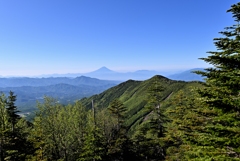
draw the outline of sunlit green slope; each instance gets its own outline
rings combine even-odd
[[[164,89],[162,93],[162,98],[163,102],[173,95],[178,91],[181,89],[183,90],[188,86],[196,86],[200,84],[196,82],[175,81],[159,75],[145,81],[139,81],[129,80],[109,89],[100,94],[96,95],[93,96],[89,98],[85,98],[81,100],[84,106],[91,108],[92,106],[92,99],[94,103],[94,105],[97,109],[106,108],[109,106],[110,102],[117,98],[121,100],[127,108],[128,109],[127,114],[126,124],[129,129],[130,134],[132,130],[134,130],[137,125],[141,124],[142,121],[147,119],[148,114],[152,112],[148,109],[143,107],[147,104],[148,96],[147,92],[149,88],[154,82],[155,81],[159,81],[163,87]],[[166,108],[168,107],[163,107]]]

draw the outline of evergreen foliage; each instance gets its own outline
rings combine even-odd
[[[152,83],[149,87],[147,91],[147,103],[145,108],[150,111],[147,117],[148,117],[147,122],[141,126],[140,127],[138,131],[135,135],[133,141],[134,139],[135,146],[139,147],[137,149],[136,147],[137,153],[139,153],[141,158],[145,157],[145,159],[148,158],[149,160],[153,160],[157,159],[160,160],[164,160],[165,156],[165,149],[163,145],[163,142],[161,142],[161,138],[164,136],[165,130],[164,124],[166,123],[167,119],[165,115],[164,116],[164,111],[162,107],[161,108],[161,104],[165,98],[163,98],[162,94],[164,90],[164,89],[161,83],[158,78],[159,77],[154,77]],[[148,151],[143,150],[148,147]]]
[[[7,138],[6,134],[10,129],[9,117],[6,109],[6,101],[7,101],[5,96],[3,93],[0,97],[0,160],[3,161],[6,155]]]
[[[33,150],[32,144],[28,141],[27,142],[27,138],[29,134],[29,129],[30,127],[28,123],[17,114],[17,108],[15,105],[16,97],[13,92],[9,91],[11,92],[7,98],[3,93],[0,97],[0,160],[5,160],[18,161],[25,160],[29,154],[32,154]]]
[[[126,118],[125,116],[127,109],[120,100],[116,99],[111,102],[109,107],[108,108],[108,109],[113,117],[116,117],[117,123],[115,127],[113,127],[112,132],[112,136],[108,146],[108,154],[112,161],[113,160],[124,160],[124,157],[125,153],[124,154],[125,147],[123,146],[126,146],[128,138],[127,139],[126,132],[126,127],[124,126],[125,118]]]
[[[93,113],[94,112],[90,110],[88,113],[88,117],[87,118],[88,122],[87,122],[85,134],[83,140],[84,138],[84,141],[81,154],[80,155],[79,161],[93,161],[102,160],[105,155],[106,155],[106,151],[104,147],[104,139],[102,131],[96,124],[96,119]]]
[[[214,39],[217,51],[213,51],[207,52],[211,55],[206,58],[200,58],[208,63],[213,65],[213,67],[208,69],[204,72],[198,71],[197,73],[207,77],[206,82],[204,89],[200,89],[199,93],[208,110],[206,114],[208,119],[207,124],[202,134],[205,137],[201,140],[198,140],[198,144],[199,144],[205,147],[201,149],[204,150],[204,157],[202,157],[206,159],[221,160],[240,160],[240,147],[239,149],[240,141],[240,130],[239,126],[240,122],[240,117],[239,113],[240,105],[240,45],[240,28],[239,24],[240,18],[240,3],[238,3],[231,6],[231,8],[227,12],[232,13],[234,20],[237,23],[224,29],[226,30],[219,33],[224,37]]]
[[[116,117],[117,119],[117,131],[120,130],[121,127],[124,121],[125,117],[125,116],[127,109],[120,100],[116,99],[111,102],[109,107],[108,108],[108,109],[112,115]]]
[[[203,107],[200,101],[199,101],[197,93],[189,87],[188,92],[190,95],[188,95],[181,90],[171,98],[167,104],[169,108],[166,110],[165,115],[168,115],[169,121],[166,126],[166,130],[164,138],[162,139],[165,143],[165,147],[167,147],[167,155],[166,160],[192,160],[198,156],[197,152],[198,153],[202,153],[201,152],[202,147],[197,145],[196,142],[197,140],[201,140],[201,132],[205,126],[206,118],[203,118],[201,114],[202,114]]]
[[[148,104],[145,106],[148,108],[153,112],[152,115],[150,124],[151,126],[152,133],[157,135],[158,139],[160,137],[163,137],[164,133],[164,123],[166,123],[166,116],[164,115],[164,111],[162,107],[161,108],[161,104],[164,99],[162,96],[163,88],[161,84],[155,76],[153,84],[149,87],[148,92],[148,96],[147,101],[148,99]]]
[[[6,107],[9,117],[9,122],[11,122],[12,126],[12,131],[14,131],[14,127],[18,121],[20,117],[17,113],[18,112],[19,112],[17,109],[16,105],[15,107],[16,95],[14,95],[14,92],[10,91],[9,94],[7,101],[7,109]]]

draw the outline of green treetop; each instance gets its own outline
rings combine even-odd
[[[199,91],[202,101],[205,103],[209,110],[206,114],[208,117],[207,125],[204,132],[206,134],[204,139],[200,142],[198,144],[203,146],[206,151],[205,159],[222,160],[240,160],[240,117],[239,113],[240,107],[240,42],[240,33],[239,35],[240,28],[239,24],[240,18],[240,2],[231,6],[231,8],[227,12],[231,12],[236,23],[230,27],[226,27],[224,31],[219,33],[224,37],[214,39],[217,51],[213,51],[207,52],[211,55],[206,58],[200,58],[214,67],[207,68],[205,72],[195,72],[206,77],[206,81],[205,88]]]

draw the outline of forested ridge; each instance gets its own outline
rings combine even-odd
[[[0,159],[13,161],[26,160],[63,160],[68,161],[107,160],[111,161],[132,160],[153,161],[162,160],[175,161],[182,160],[211,161],[240,160],[240,117],[239,113],[240,103],[240,36],[239,32],[240,10],[240,2],[230,7],[227,12],[232,13],[236,24],[230,27],[226,27],[222,34],[222,38],[215,38],[214,41],[217,51],[210,51],[207,58],[199,58],[213,66],[204,70],[195,72],[205,77],[205,82],[192,82],[174,81],[158,75],[146,81],[135,81],[131,80],[122,83],[100,94],[77,101],[73,104],[63,105],[53,98],[45,97],[43,102],[37,105],[38,109],[32,122],[27,121],[18,115],[18,110],[15,104],[17,97],[11,90],[8,96],[2,94],[0,98]]]
[[[0,91],[6,94],[11,90],[15,93],[18,97],[16,104],[21,111],[21,113],[28,113],[36,110],[36,101],[43,102],[43,96],[47,96],[57,98],[60,103],[65,104],[72,103],[76,100],[79,99],[103,92],[103,91],[120,83],[119,81],[115,81],[101,80],[94,78],[87,77],[83,76],[79,76],[81,77],[71,78],[64,77],[36,78],[21,77],[19,78],[0,78]]]

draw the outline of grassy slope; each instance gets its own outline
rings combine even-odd
[[[142,122],[151,111],[143,107],[146,105],[147,101],[147,93],[148,89],[153,82],[157,77],[157,80],[161,83],[164,88],[164,90],[162,93],[162,99],[165,100],[169,97],[175,94],[176,92],[189,86],[198,86],[199,83],[195,82],[174,81],[162,76],[157,76],[145,81],[139,81],[129,80],[109,89],[100,94],[96,95],[93,96],[89,98],[85,98],[81,100],[83,104],[84,105],[89,108],[91,108],[91,101],[94,100],[94,106],[98,108],[106,108],[109,106],[110,102],[114,100],[116,98],[120,99],[128,109],[127,114],[127,119],[126,124],[129,128],[129,132],[132,133],[136,127],[137,126]],[[168,107],[163,107],[166,108]]]

